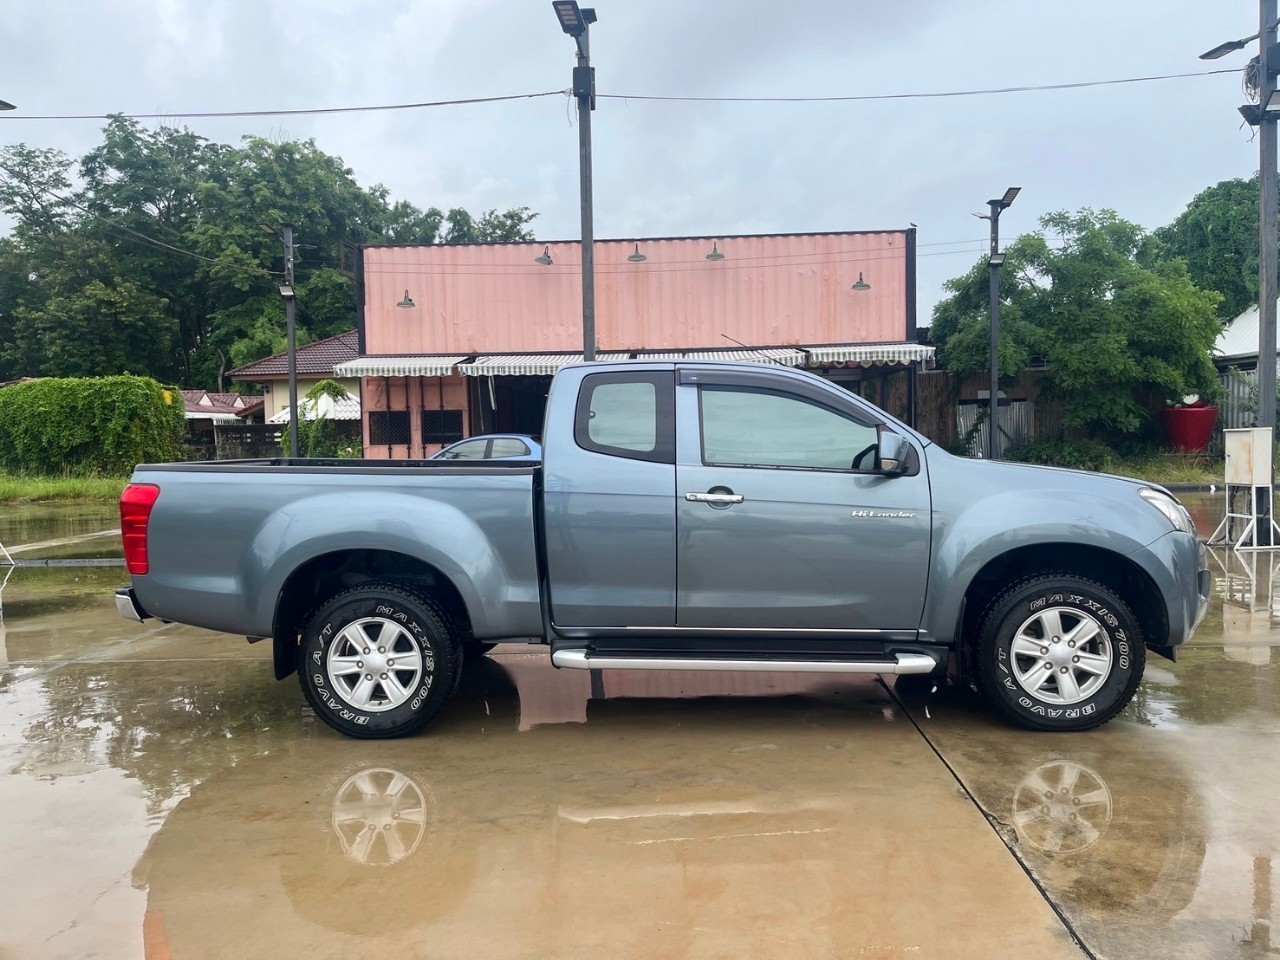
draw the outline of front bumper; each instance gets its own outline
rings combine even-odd
[[[1209,569],[1207,549],[1195,536],[1178,531],[1171,532],[1131,555],[1131,559],[1147,572],[1163,599],[1168,629],[1166,637],[1148,637],[1148,647],[1172,659],[1174,649],[1190,640],[1207,613],[1213,584]]]
[[[119,588],[115,594],[115,599],[118,613],[125,619],[139,623],[150,618],[138,601],[132,588]]]

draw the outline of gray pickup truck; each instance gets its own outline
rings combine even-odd
[[[417,731],[441,710],[455,689],[464,656],[481,654],[497,641],[540,641],[558,668],[783,671],[909,675],[974,683],[1004,717],[1038,730],[1086,730],[1124,709],[1140,683],[1147,649],[1172,659],[1205,615],[1212,583],[1189,513],[1169,493],[1151,484],[1068,471],[957,458],[862,399],[818,377],[788,368],[743,364],[630,362],[575,365],[557,375],[548,400],[542,464],[279,460],[141,465],[122,498],[122,531],[132,587],[117,592],[119,612],[272,640],[277,678],[298,672],[306,699],[326,724],[356,738],[390,738]]]

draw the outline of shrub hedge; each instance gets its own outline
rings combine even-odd
[[[180,459],[185,422],[182,394],[146,377],[125,375],[100,378],[46,378],[0,389],[0,470],[15,474],[49,476],[127,475],[137,463]]]

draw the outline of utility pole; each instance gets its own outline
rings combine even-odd
[[[1254,39],[1259,40],[1256,77],[1259,94],[1258,103],[1242,105],[1238,110],[1247,123],[1258,128],[1260,193],[1259,336],[1257,379],[1259,393],[1257,426],[1269,430],[1272,485],[1276,479],[1274,462],[1276,418],[1278,244],[1277,201],[1277,120],[1280,115],[1280,99],[1277,95],[1276,73],[1280,71],[1280,52],[1277,48],[1277,0],[1259,0],[1259,32],[1248,37],[1225,42],[1200,55],[1201,60],[1216,60],[1229,53],[1243,49]],[[1260,487],[1253,512],[1257,518],[1258,545],[1272,545],[1272,501]]]
[[[589,25],[597,20],[594,8],[580,8],[576,0],[553,0],[553,6],[564,32],[575,39],[577,57],[572,79],[572,91],[578,103],[581,227],[584,361],[596,360],[596,328],[595,305],[591,113],[595,108],[595,80],[589,57]]]
[[[1001,212],[1009,207],[1020,191],[1020,187],[1009,187],[1001,198],[988,201],[989,215],[975,215],[990,222],[989,279],[990,347],[988,439],[986,455],[989,460],[1000,459],[1001,451],[999,427],[999,273],[1005,257],[999,250],[999,236],[998,223]]]
[[[297,458],[299,443],[298,433],[299,419],[297,388],[296,326],[295,317],[294,262],[293,224],[285,224],[282,229],[285,248],[285,274],[284,283],[280,288],[285,301],[287,328],[287,340],[290,416],[290,458]]]

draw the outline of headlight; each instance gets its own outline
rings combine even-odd
[[[1139,495],[1147,502],[1162,513],[1175,529],[1195,536],[1196,532],[1193,520],[1188,512],[1180,503],[1170,496],[1151,488],[1144,488],[1139,491]]]

